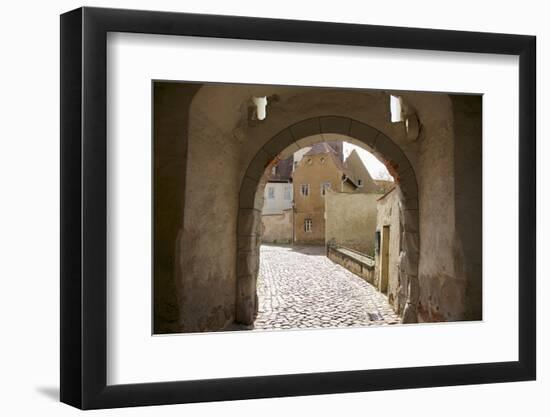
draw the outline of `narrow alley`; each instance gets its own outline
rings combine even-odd
[[[258,279],[259,312],[254,324],[255,329],[321,328],[378,325],[399,323],[399,319],[389,304],[386,297],[364,280],[339,265],[334,263],[325,256],[325,248],[321,246],[286,246],[262,245],[260,255],[260,271]]]

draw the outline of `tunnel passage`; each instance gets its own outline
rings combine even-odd
[[[414,169],[402,149],[383,133],[371,126],[350,118],[339,116],[320,116],[306,119],[289,126],[270,139],[256,154],[248,166],[240,188],[238,218],[237,222],[236,303],[235,319],[239,323],[250,325],[254,322],[258,308],[256,285],[258,275],[261,237],[260,229],[264,190],[267,179],[267,173],[278,160],[304,147],[320,141],[318,135],[339,135],[351,138],[351,142],[366,149],[383,161],[394,178],[398,187],[400,201],[401,245],[399,272],[400,285],[405,288],[403,301],[404,307],[402,319],[404,323],[417,322],[417,306],[420,293],[418,275],[419,245],[418,185]]]

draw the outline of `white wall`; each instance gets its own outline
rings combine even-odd
[[[285,210],[292,208],[293,192],[293,187],[292,183],[278,183],[270,182],[266,184],[264,191],[264,204],[262,214],[281,214]],[[273,198],[270,198],[270,188],[273,189]]]
[[[83,5],[77,0],[61,0],[56,2],[8,2],[3,5],[2,44],[2,97],[0,101],[2,120],[2,147],[0,169],[2,185],[2,203],[0,207],[2,300],[0,307],[3,333],[0,358],[2,403],[0,407],[2,415],[82,415],[75,410],[57,402],[58,383],[59,239],[59,131],[59,45],[59,13]],[[352,0],[325,3],[288,0],[269,2],[253,0],[183,2],[175,0],[137,0],[105,1],[88,0],[85,5],[242,15],[440,28],[533,34],[538,35],[538,74],[548,73],[550,33],[543,2],[532,0],[509,3],[468,0],[452,3],[433,1],[356,2]],[[546,415],[550,407],[546,399],[549,389],[550,367],[548,357],[539,354],[539,381],[535,382],[321,396],[101,411],[93,415],[161,416],[181,414],[215,416],[271,416],[313,414],[318,416],[379,414],[416,416],[445,415],[449,417],[471,415]],[[549,191],[542,192],[550,180],[550,166],[542,167],[541,161],[550,158],[550,146],[540,140],[550,134],[547,124],[539,123],[539,213],[550,211]],[[549,352],[550,332],[547,323],[550,318],[550,305],[539,296],[539,352]],[[539,217],[539,260],[550,248],[550,221]],[[550,292],[550,267],[541,263],[539,267],[539,295]],[[542,120],[542,97],[550,97],[550,82],[541,83],[539,78],[539,103],[538,120]]]

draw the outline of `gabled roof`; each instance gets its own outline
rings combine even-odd
[[[338,170],[340,170],[343,174],[343,180],[350,182],[353,186],[357,187],[357,185],[352,171],[342,160],[339,154],[330,144],[326,142],[322,142],[313,145],[311,149],[304,155],[304,157],[308,156],[321,155],[327,155],[327,157],[331,158]]]
[[[290,182],[292,178],[293,157],[292,155],[280,161],[276,165],[275,174],[269,173],[268,182]]]
[[[342,179],[347,181],[364,193],[383,193],[391,189],[395,184],[391,181],[373,180],[355,148],[343,162],[341,152],[342,147],[340,142],[321,142],[313,145],[303,156],[326,155],[334,162],[337,169],[341,171],[343,175]],[[276,165],[275,174],[269,173],[268,182],[292,182],[294,157],[292,155],[280,161]],[[358,179],[362,179],[362,187],[358,186]]]
[[[356,150],[354,149],[346,159],[345,162],[346,167],[350,170],[354,182],[357,184],[359,179],[363,180],[362,181],[361,191],[365,193],[378,192],[379,188],[372,178],[370,174],[366,168],[362,160]]]
[[[304,156],[308,156],[320,154],[327,154],[331,153],[336,154],[336,152],[333,147],[331,147],[328,143],[324,142],[320,143],[318,143],[313,145],[311,148]]]

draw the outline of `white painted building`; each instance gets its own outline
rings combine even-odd
[[[293,187],[292,183],[284,182],[267,182],[264,192],[264,204],[262,212],[263,215],[282,214],[284,210],[292,209],[293,193]]]

